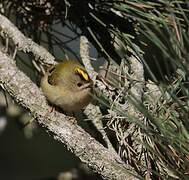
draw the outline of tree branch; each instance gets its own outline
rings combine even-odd
[[[29,38],[25,37],[18,29],[15,25],[10,22],[6,17],[0,14],[0,35],[2,36],[6,36],[9,38],[11,38],[14,43],[17,47],[18,50],[22,50],[24,52],[31,52],[34,54],[35,58],[43,64],[53,64],[55,63],[54,58],[44,47],[40,46],[34,42]],[[42,60],[44,61],[41,61]]]
[[[108,149],[112,151],[112,153],[118,154],[117,153],[114,148],[107,135],[104,129],[102,121],[102,114],[98,106],[96,106],[92,104],[91,104],[87,106],[84,112],[87,117],[92,120],[92,122],[97,129],[101,134],[108,147]],[[98,73],[96,72],[92,66],[90,59],[89,50],[89,43],[88,39],[84,36],[81,36],[80,39],[80,54],[83,64],[84,64],[87,71],[91,79],[95,82],[97,81],[96,78]]]

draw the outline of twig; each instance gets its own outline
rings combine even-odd
[[[117,153],[113,147],[104,129],[103,124],[101,119],[102,117],[101,111],[100,111],[99,107],[91,104],[85,109],[84,113],[88,116],[87,117],[92,120],[92,122],[98,130],[102,135],[102,136],[108,147],[108,149],[112,151],[112,153],[118,154]],[[93,81],[97,81],[96,80],[97,73],[94,70],[94,69],[91,64],[89,53],[89,44],[88,40],[85,36],[81,36],[80,41],[80,53],[84,66],[85,64],[86,69],[89,74],[89,75]]]
[[[106,143],[108,148],[112,153],[117,155],[117,153],[112,145],[112,144],[109,139],[104,129],[103,124],[101,118],[102,120],[102,114],[98,106],[92,105],[94,104],[89,104],[86,108],[84,112],[87,116],[88,118],[92,120],[93,123],[98,130],[101,134],[103,138]],[[121,162],[121,159],[120,160]]]
[[[98,73],[96,72],[95,71],[91,64],[89,53],[89,43],[88,39],[84,36],[81,36],[80,39],[80,55],[83,63],[90,77],[93,81],[96,81],[96,77]]]
[[[144,81],[144,72],[143,65],[140,60],[133,56],[131,56],[130,59],[131,65],[131,69],[133,73],[132,72],[131,79],[136,79],[139,81],[137,82],[135,81],[131,86],[131,92],[135,99],[140,102],[142,101],[142,98],[144,86],[145,79]]]
[[[31,40],[31,39],[24,36],[13,23],[12,23],[4,16],[0,14],[0,35],[3,36],[5,35],[3,34],[7,34],[8,37],[11,38],[14,43],[17,47],[18,50],[22,50],[24,52],[32,52],[36,58],[36,60],[40,61],[43,64],[55,64],[54,58],[44,47],[40,46]]]

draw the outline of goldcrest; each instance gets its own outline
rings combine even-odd
[[[92,87],[92,82],[84,67],[76,61],[72,60],[69,60],[52,66],[48,69],[44,76],[41,80],[41,87],[44,94],[49,102],[63,109],[64,111],[69,112],[74,112],[78,111],[90,103],[92,99],[91,93]]]

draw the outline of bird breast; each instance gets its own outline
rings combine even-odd
[[[91,97],[90,93],[91,89],[89,88],[85,88],[80,91],[76,92],[72,92],[64,90],[65,91],[60,93],[64,93],[64,95],[60,95],[60,97],[56,97],[58,98],[55,100],[56,105],[60,107],[64,110],[68,112],[75,112],[81,109],[90,103],[92,97]]]

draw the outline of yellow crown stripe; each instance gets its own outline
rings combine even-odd
[[[87,73],[82,69],[80,68],[76,68],[75,71],[77,73],[83,77],[86,81],[89,81],[89,77]]]

